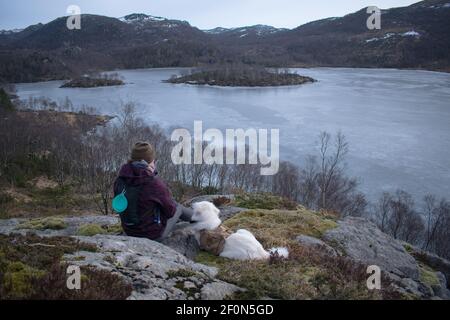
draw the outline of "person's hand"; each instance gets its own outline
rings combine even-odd
[[[149,164],[149,169],[153,174],[156,170],[156,164],[155,160],[153,161]]]

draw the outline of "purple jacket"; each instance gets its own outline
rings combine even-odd
[[[162,234],[167,224],[167,220],[174,216],[176,209],[176,203],[172,198],[169,190],[163,181],[149,170],[144,168],[128,164],[123,165],[119,173],[119,177],[128,185],[135,186],[142,186],[138,201],[138,212],[140,220],[140,225],[130,227],[122,223],[122,227],[128,236],[148,238],[153,240],[159,238]],[[154,215],[155,206],[159,208],[161,213],[161,223],[155,222]],[[118,183],[117,179],[114,186],[115,191]]]

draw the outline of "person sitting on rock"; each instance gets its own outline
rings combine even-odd
[[[160,241],[167,237],[173,229],[176,223],[180,220],[190,222],[193,214],[192,210],[176,203],[173,199],[169,190],[165,183],[157,176],[155,161],[156,156],[154,147],[149,142],[138,142],[133,147],[131,153],[131,159],[124,165],[120,169],[119,175],[114,184],[114,192],[115,196],[124,193],[127,199],[128,205],[126,210],[120,214],[122,226],[124,231],[128,236],[146,238],[153,240]]]

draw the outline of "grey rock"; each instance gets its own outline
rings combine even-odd
[[[222,221],[225,221],[231,218],[240,213],[248,210],[248,209],[232,206],[226,206],[224,207],[220,207],[220,212],[219,216]]]
[[[422,297],[422,292],[420,291],[418,282],[417,282],[410,278],[404,278],[400,280],[401,287],[406,290],[406,292],[414,295],[418,297]]]
[[[434,295],[442,299],[446,300],[450,300],[450,290],[447,289],[448,286],[446,277],[445,276],[442,272],[436,272],[436,275],[439,280],[439,285],[437,286],[432,286],[432,289],[434,293]]]
[[[0,234],[8,235],[13,234],[19,234],[23,235],[30,233],[43,237],[66,236],[72,236],[77,235],[79,227],[83,225],[91,224],[106,225],[114,225],[120,223],[119,217],[117,216],[92,215],[92,216],[67,217],[63,218],[63,219],[67,226],[66,228],[59,230],[52,230],[48,229],[44,230],[26,229],[21,229],[20,224],[28,221],[33,219],[12,219],[0,220]]]
[[[184,288],[188,290],[195,289],[197,288],[196,284],[190,281],[185,281],[184,284]]]
[[[341,249],[350,258],[366,265],[376,265],[380,267],[382,271],[396,274],[404,278],[419,279],[419,268],[415,259],[410,255],[406,251],[401,243],[383,232],[374,224],[363,218],[349,217],[338,222],[338,227],[326,232],[323,238],[327,243],[336,248]]]
[[[322,251],[323,252],[328,255],[333,256],[337,256],[338,254],[336,250],[321,240],[316,238],[304,235],[299,235],[296,239],[299,244],[305,247]]]
[[[198,253],[200,249],[197,241],[195,237],[195,232],[190,228],[188,223],[178,223],[176,228],[169,236],[169,237],[163,240],[162,243],[180,253],[190,259],[193,259]]]
[[[169,236],[169,237],[163,240],[162,243],[182,254],[190,259],[194,259],[200,250],[198,242],[195,235],[195,231],[190,228],[190,224],[185,222],[180,222],[176,224],[173,232]],[[222,222],[247,209],[230,206],[219,207],[220,211],[220,218]],[[192,205],[192,203],[203,201],[209,201],[213,202],[214,198],[223,197],[219,195],[214,196],[203,196],[195,198],[188,203],[188,205]],[[226,197],[232,197],[230,196],[223,196]]]
[[[215,277],[218,269],[195,263],[174,250],[160,243],[142,238],[136,238],[124,236],[101,235],[97,235],[93,237],[75,237],[83,242],[94,244],[99,248],[102,253],[106,252],[114,254],[117,260],[124,267],[134,267],[139,270],[145,269],[162,278],[167,278],[167,272],[171,270],[189,269],[195,272],[199,272],[209,277]]]
[[[201,290],[201,300],[222,300],[228,297],[230,297],[235,293],[243,291],[244,290],[232,284],[220,281],[216,281],[205,285]]]
[[[450,279],[450,261],[430,252],[426,251],[406,243],[403,244],[408,247],[412,256],[413,256],[418,260],[422,262],[430,267],[435,270],[440,272],[445,275],[447,285],[447,289],[449,289]]]
[[[21,222],[26,221],[23,219],[0,219],[0,234],[7,235],[11,234],[17,227]]]
[[[95,244],[100,249],[96,252],[79,252],[64,256],[64,260],[68,263],[83,266],[89,265],[115,273],[122,277],[134,286],[129,300],[178,300],[195,299],[195,296],[188,296],[189,290],[201,288],[205,293],[197,297],[201,299],[219,299],[242,289],[222,281],[215,279],[218,271],[216,268],[207,266],[193,262],[178,252],[160,243],[146,239],[121,236],[103,235],[97,235],[93,237],[74,237],[85,243]],[[171,279],[171,272],[179,272],[180,276]],[[189,275],[186,279],[181,275],[185,270],[189,270]],[[185,291],[180,289],[176,286],[179,282],[183,283]]]

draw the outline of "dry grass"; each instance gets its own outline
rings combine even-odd
[[[251,209],[265,209],[272,210],[277,209],[294,210],[298,207],[297,203],[288,199],[268,193],[238,193],[233,202],[234,205],[240,207]]]
[[[327,219],[311,211],[304,209],[299,209],[295,211],[281,210],[263,210],[259,209],[246,211],[226,221],[225,225],[235,231],[239,229],[247,229],[252,232],[255,236],[265,247],[280,246],[295,244],[295,237],[301,234],[320,238],[325,231],[337,227],[337,223],[331,219]]]
[[[255,299],[268,298],[290,300],[307,300],[311,299],[320,300],[329,299],[334,300],[338,299],[347,300],[375,300],[393,298],[398,298],[390,290],[378,291],[368,291],[366,284],[367,276],[365,266],[361,265],[343,257],[331,257],[294,245],[290,250],[290,258],[272,261],[237,261],[214,256],[203,252],[196,258],[198,262],[215,266],[219,268],[219,278],[248,290],[233,297],[237,299]]]
[[[366,282],[367,278],[366,267],[344,257],[333,257],[317,251],[300,246],[294,239],[301,234],[319,237],[326,231],[337,226],[331,215],[324,213],[316,213],[300,208],[294,211],[282,210],[252,210],[244,212],[226,221],[225,225],[233,229],[247,229],[251,231],[266,249],[275,246],[287,246],[289,250],[289,259],[272,258],[268,261],[240,261],[226,259],[202,252],[197,256],[196,261],[219,268],[219,277],[223,280],[247,289],[233,298],[239,299],[253,299],[268,298],[295,300],[302,299],[402,299],[387,286],[383,291],[371,291],[367,289]]]

